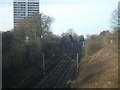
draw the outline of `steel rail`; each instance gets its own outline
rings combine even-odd
[[[65,63],[68,63],[65,60],[63,60],[44,79],[42,79],[42,81],[40,81],[38,84],[35,85],[35,87],[39,86],[39,83],[43,83],[44,81],[46,81],[46,80],[49,81],[49,79],[46,79],[53,74],[53,72],[57,71],[62,68],[61,67],[63,67]],[[61,63],[63,64],[61,65]],[[63,63],[62,63],[63,62]]]
[[[71,65],[72,64],[70,64],[62,75],[58,82],[55,86],[54,88],[57,88],[63,78]]]
[[[68,79],[68,75],[69,77],[72,72],[72,68],[73,70],[72,66],[76,65],[74,64],[76,63],[73,63],[66,77],[61,87],[62,89],[63,87],[64,86],[66,81]]]

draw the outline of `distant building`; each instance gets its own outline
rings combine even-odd
[[[14,14],[14,27],[15,29],[17,25],[20,21],[21,20],[27,17],[29,17],[39,14],[39,0],[14,0],[13,4]]]

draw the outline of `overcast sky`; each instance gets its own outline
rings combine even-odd
[[[77,33],[80,35],[82,34],[84,35],[91,34],[95,34],[100,32],[101,31],[110,29],[110,21],[111,15],[113,10],[118,7],[118,1],[120,0],[58,0],[60,1],[54,0],[40,0],[40,12],[41,12],[46,15],[48,15],[54,18],[54,22],[52,24],[51,31],[52,29],[53,33],[61,35],[60,34],[64,32],[65,32],[70,28],[71,28]],[[5,31],[9,30],[13,28],[13,5],[12,0],[0,0],[0,31]]]

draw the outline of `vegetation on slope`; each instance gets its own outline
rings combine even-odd
[[[118,88],[118,54],[120,50],[120,44],[117,42],[120,42],[120,38],[119,36],[120,32],[119,19],[119,10],[115,10],[113,13],[112,26],[113,30],[112,32],[106,31],[101,32],[99,35],[92,35],[88,37],[87,38],[85,47],[85,56],[83,60],[81,61],[79,69],[79,74],[76,80],[74,80],[71,84],[73,89],[74,88]]]
[[[89,55],[80,63],[79,72],[79,74],[77,78],[77,79],[72,82],[72,87],[75,88],[117,88],[118,86],[118,46],[116,39],[118,38],[112,38],[113,42],[110,42],[106,43],[107,41],[104,43],[105,42],[101,43],[98,42],[101,40],[97,41],[99,40],[96,41],[93,41],[93,38],[90,38],[92,39],[88,39],[93,42],[91,43],[94,44],[95,43],[95,46],[93,45],[93,48],[91,49],[92,44],[91,47],[90,45],[89,47],[89,41],[88,44],[88,48],[91,50],[95,51],[94,52],[90,51],[87,52],[91,54],[87,54]],[[112,35],[111,33],[112,36],[116,36],[116,35],[115,31]],[[104,41],[105,40],[103,36],[102,38],[103,38],[102,40]],[[100,43],[98,44],[99,46],[96,46],[96,44],[97,43]],[[97,38],[98,38],[102,35],[100,34]],[[101,46],[103,47],[97,48],[100,46]],[[92,52],[92,54],[90,53]]]

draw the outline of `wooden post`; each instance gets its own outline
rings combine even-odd
[[[77,52],[77,54],[77,71],[78,69],[78,59],[79,57]]]
[[[45,76],[45,67],[44,56],[44,52],[43,55],[43,72]]]
[[[87,58],[87,45],[85,48],[85,58]]]

